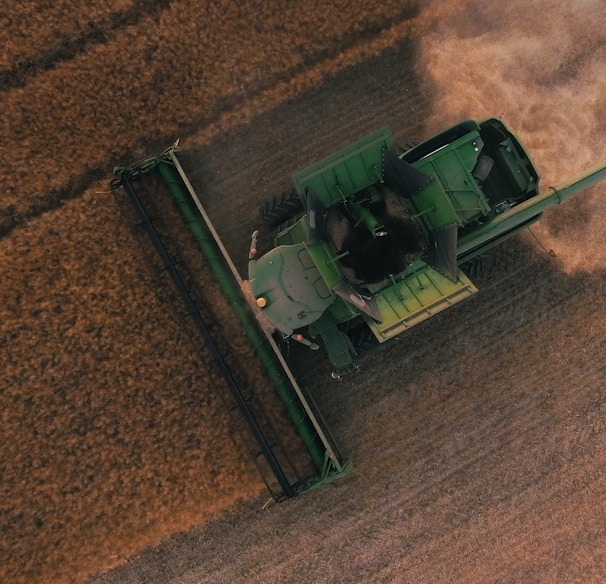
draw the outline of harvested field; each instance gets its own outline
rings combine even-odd
[[[489,272],[477,282],[480,294],[364,357],[360,373],[335,383],[320,355],[295,349],[290,361],[356,465],[347,478],[291,501],[262,509],[268,496],[224,399],[225,390],[203,346],[194,346],[179,306],[108,190],[112,166],[155,154],[180,136],[191,175],[238,268],[244,272],[250,232],[257,226],[257,204],[289,186],[289,174],[380,125],[390,125],[399,142],[415,142],[464,117],[501,116],[520,135],[543,176],[544,185],[558,184],[606,157],[606,16],[600,0],[562,3],[476,0],[366,3],[302,2],[228,3],[109,1],[87,6],[64,2],[25,2],[0,12],[2,119],[0,223],[0,364],[1,439],[0,581],[4,583],[266,582],[602,582],[606,577],[606,500],[605,451],[606,322],[605,185],[547,213],[537,227],[489,253]],[[207,277],[190,249],[186,252],[200,281]],[[217,322],[227,313],[214,296]]]

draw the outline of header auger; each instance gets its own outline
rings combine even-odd
[[[191,320],[210,352],[258,448],[255,458],[258,467],[272,496],[277,500],[295,495],[335,479],[348,471],[350,464],[341,453],[311,397],[297,382],[271,336],[260,327],[242,292],[241,280],[198,196],[178,160],[175,147],[171,147],[159,156],[145,160],[128,168],[116,168],[112,186],[123,190],[134,207],[141,226],[147,235],[177,290]],[[192,290],[187,264],[181,254],[165,241],[170,237],[163,232],[162,210],[155,206],[149,193],[149,181],[162,184],[168,196],[164,204],[173,203],[179,211],[223,295],[227,300],[265,375],[267,384],[272,387],[308,455],[312,472],[301,473],[268,422],[269,415],[255,395],[237,379],[227,361],[225,351],[215,337],[194,296],[204,291]]]

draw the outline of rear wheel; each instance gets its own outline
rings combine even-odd
[[[353,327],[346,332],[356,352],[360,355],[369,351],[377,347],[379,343],[373,332],[371,330],[364,322]]]
[[[477,256],[465,262],[460,266],[465,275],[472,279],[480,277],[484,274],[486,268],[485,261],[483,256]]]
[[[264,202],[260,208],[260,213],[262,221],[270,228],[274,229],[296,216],[303,210],[303,205],[295,189],[284,192],[279,196],[275,196]]]

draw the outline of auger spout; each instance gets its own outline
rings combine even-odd
[[[542,212],[553,205],[560,204],[576,195],[582,191],[606,178],[606,163],[600,163],[584,173],[556,187],[550,187],[531,198],[506,210],[469,234],[459,238],[457,249],[458,256],[467,259],[466,255],[470,250],[480,248],[484,251],[523,228],[527,227],[541,217]]]

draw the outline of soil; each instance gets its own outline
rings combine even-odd
[[[487,272],[476,280],[480,293],[363,356],[358,373],[335,381],[322,354],[293,346],[288,360],[300,382],[311,393],[354,467],[343,479],[285,502],[272,504],[212,358],[191,329],[177,299],[109,187],[112,167],[158,153],[180,136],[183,159],[236,266],[245,275],[250,233],[258,227],[258,205],[290,187],[290,174],[379,126],[390,125],[399,144],[414,143],[465,117],[500,116],[517,132],[540,170],[544,186],[558,184],[603,159],[606,148],[606,16],[599,0],[580,3],[456,1],[357,3],[230,3],[107,1],[92,9],[67,0],[50,3],[30,1],[0,12],[2,119],[0,225],[0,397],[2,453],[0,457],[0,581],[7,583],[397,582],[603,582],[606,578],[606,361],[606,277],[604,185],[598,185],[547,213],[537,225],[487,254]],[[240,346],[219,299],[210,293],[213,317],[246,374],[255,379],[254,360]],[[204,267],[190,259],[201,288],[212,287]],[[276,407],[277,430],[287,433]]]

